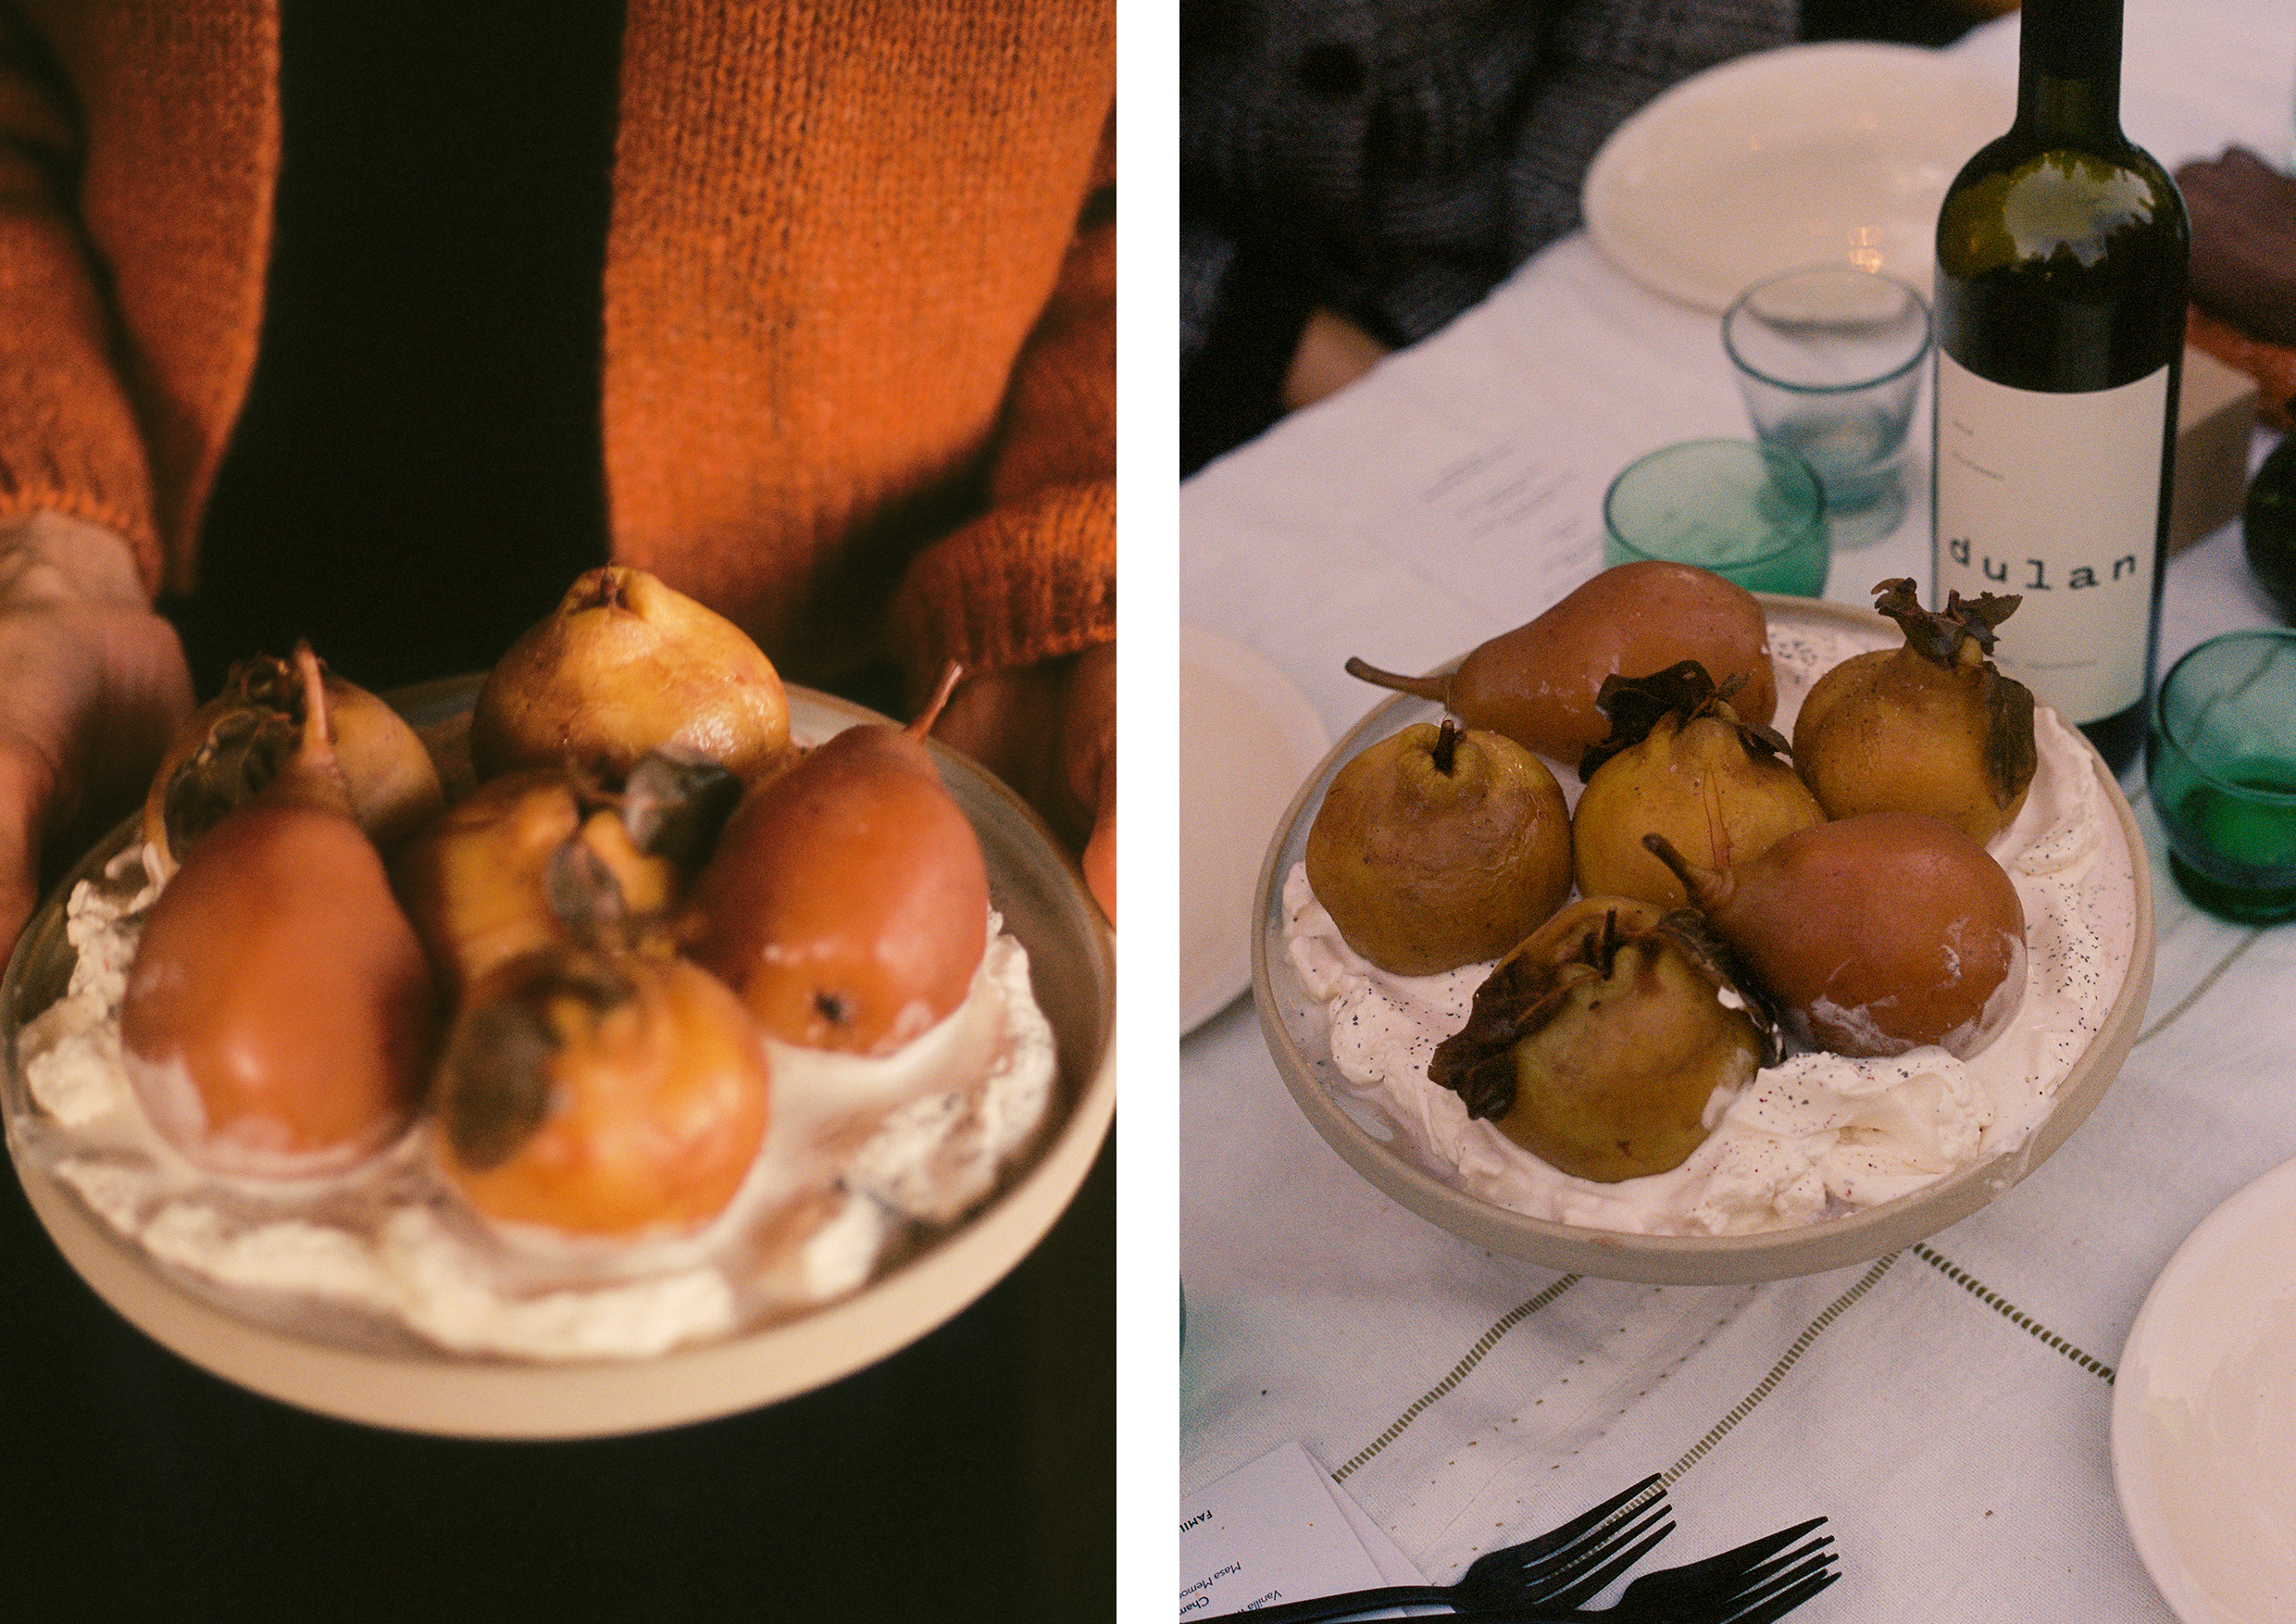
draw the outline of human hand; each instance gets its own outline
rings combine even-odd
[[[1310,312],[1280,388],[1284,411],[1295,411],[1329,396],[1360,379],[1390,353],[1387,346],[1345,317],[1320,306]]]
[[[988,768],[1029,801],[1079,858],[1089,887],[1112,922],[1116,919],[1116,652],[1112,643],[1070,657],[966,678],[955,690],[933,729],[934,736]]]
[[[72,851],[85,845],[140,799],[167,745],[193,708],[191,679],[174,629],[148,607],[127,543],[107,529],[45,511],[0,522],[0,957],[9,952],[38,901],[41,851],[52,842]]]

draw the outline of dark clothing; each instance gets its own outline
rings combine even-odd
[[[1617,124],[1670,84],[1727,58],[1793,42],[1795,0],[1194,0],[1183,8],[1181,84],[1183,465],[1190,469],[1274,419],[1274,392],[1310,309],[1329,306],[1391,346],[1425,338],[1474,304],[1534,252],[1578,226],[1579,184],[1593,155]]]

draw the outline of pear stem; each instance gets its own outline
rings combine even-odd
[[[1445,718],[1441,726],[1438,738],[1430,751],[1434,768],[1447,779],[1454,770],[1456,746],[1460,731],[1453,719]]]
[[[625,567],[608,565],[601,567],[584,577],[588,590],[574,606],[578,608],[628,610],[630,571]]]
[[[292,658],[302,688],[304,716],[295,765],[302,770],[322,774],[335,770],[338,765],[329,731],[328,709],[321,665],[307,641],[297,643]]]
[[[1427,677],[1412,677],[1386,671],[1371,666],[1358,657],[1349,657],[1344,668],[1349,674],[1374,684],[1441,704],[1446,703],[1450,679],[1448,674]]]
[[[905,730],[911,737],[922,742],[930,732],[963,673],[962,664],[952,659],[945,664],[933,693],[920,711]]]
[[[291,662],[293,673],[302,685],[303,713],[295,750],[284,759],[258,798],[281,806],[293,806],[324,811],[356,822],[356,807],[331,737],[322,664],[306,641],[298,643]]]
[[[1691,864],[1662,833],[1651,832],[1641,837],[1644,847],[1662,861],[1683,885],[1692,906],[1703,913],[1710,914],[1726,906],[1735,892],[1735,883],[1728,870],[1718,872]]]

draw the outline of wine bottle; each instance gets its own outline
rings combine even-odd
[[[2118,107],[2122,0],[2026,0],[2022,7],[2018,100],[2014,125],[1965,163],[1943,198],[1937,231],[1938,364],[1934,394],[1933,540],[1936,594],[2016,593],[2023,599],[1994,650],[1994,661],[2085,732],[2116,773],[2138,753],[2154,668],[2186,312],[2190,224],[2169,173],[2121,133]]]
[[[2283,620],[2296,620],[2296,434],[2284,437],[2261,464],[2245,495],[2242,513],[2243,551],[2248,565],[2274,601]]]

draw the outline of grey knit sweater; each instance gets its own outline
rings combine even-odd
[[[1600,144],[1617,124],[1666,86],[1720,60],[1794,40],[1797,0],[1185,0],[1182,17],[1182,366],[1203,354],[1244,256],[1278,266],[1306,300],[1341,310],[1391,344],[1422,338],[1467,308],[1533,252],[1576,226],[1581,176]]]

